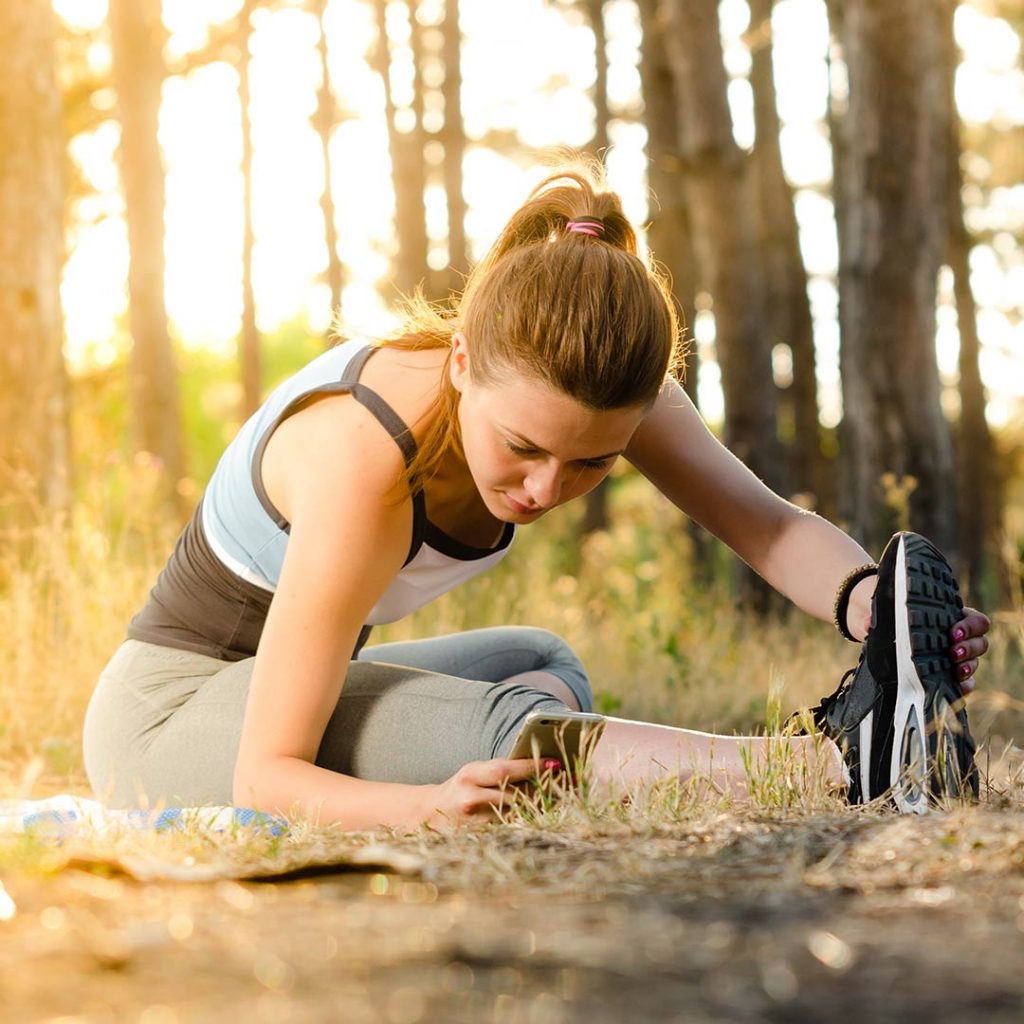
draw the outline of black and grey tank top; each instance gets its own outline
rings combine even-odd
[[[408,466],[417,452],[411,431],[381,396],[358,380],[363,366],[376,349],[360,338],[327,350],[277,387],[225,449],[200,503],[178,541],[147,602],[128,626],[128,637],[235,661],[254,655],[281,571],[288,540],[289,524],[269,499],[261,478],[261,459],[274,429],[317,394],[348,393],[367,408],[396,441]],[[516,530],[508,523],[495,548],[474,548],[448,535],[428,519],[422,489],[413,494],[413,526],[409,552],[404,565],[370,613],[355,652],[365,643],[371,626],[397,620],[504,558]]]

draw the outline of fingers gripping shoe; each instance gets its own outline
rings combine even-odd
[[[953,664],[948,654],[949,630],[963,614],[958,585],[946,560],[930,542],[915,533],[899,533],[893,537],[882,556],[872,608],[871,627],[856,668],[846,673],[837,690],[811,711],[817,727],[833,739],[843,752],[849,775],[848,800],[860,804],[889,793],[897,808],[904,813],[925,813],[932,797],[978,794],[978,778],[974,758],[975,749]]]

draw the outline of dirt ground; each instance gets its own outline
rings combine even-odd
[[[568,834],[525,828],[492,828],[458,841],[393,840],[411,858],[403,873],[334,869],[273,881],[145,882],[98,863],[48,873],[7,869],[0,894],[0,1018],[6,1023],[49,1020],[154,1024],[206,1021],[499,1024],[742,1021],[1020,1021],[1024,1015],[1024,811],[982,805],[912,818],[855,812],[795,820],[726,814],[646,829],[603,827],[600,834]]]

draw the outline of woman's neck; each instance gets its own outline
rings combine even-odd
[[[492,547],[498,543],[504,531],[504,524],[489,512],[474,482],[461,451],[449,449],[437,470],[424,485],[424,494],[428,518],[447,534],[473,547]]]

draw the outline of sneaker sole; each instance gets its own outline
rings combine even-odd
[[[963,615],[957,582],[945,558],[927,540],[914,534],[900,534],[894,569],[895,649],[898,688],[893,726],[894,730],[888,779],[897,808],[904,813],[927,813],[932,797],[960,794],[974,769],[972,763],[964,764],[965,757],[955,732],[967,735],[966,715],[953,709],[959,702],[959,684],[948,652],[950,627]]]
[[[875,713],[873,709],[867,713],[858,728],[859,769],[861,800],[866,803],[871,797],[872,790],[871,781],[872,747]]]

